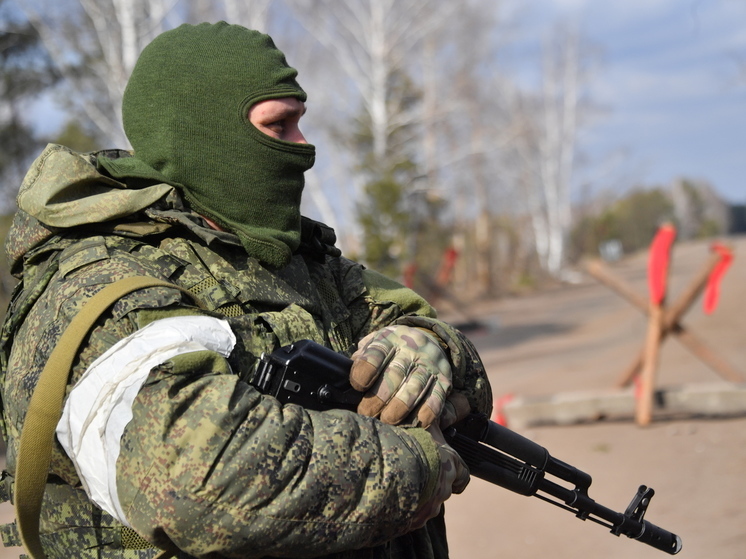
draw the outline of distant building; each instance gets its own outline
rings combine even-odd
[[[731,234],[741,234],[746,233],[746,205],[742,204],[738,205],[730,205],[730,225],[728,231]]]

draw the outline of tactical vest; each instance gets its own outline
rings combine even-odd
[[[30,252],[25,261],[41,263],[25,271],[23,281],[16,286],[0,334],[0,387],[3,391],[10,352],[16,332],[36,302],[55,278],[108,257],[113,250],[125,252],[157,269],[158,275],[190,291],[205,308],[228,318],[252,322],[253,333],[240,358],[252,365],[243,367],[244,373],[253,370],[253,360],[262,353],[301,339],[312,339],[343,353],[350,354],[355,343],[354,332],[361,328],[347,306],[364,291],[361,267],[343,259],[333,258],[334,266],[328,266],[327,254],[335,254],[336,249],[326,243],[324,226],[306,220],[305,234],[300,253],[284,273],[295,277],[298,285],[311,286],[306,293],[295,293],[254,260],[242,258],[245,269],[238,270],[226,259],[197,240],[157,234],[158,242],[153,242],[146,227],[129,236],[106,234],[77,238],[73,235],[57,237]],[[150,559],[160,553],[144,539],[93,504],[80,486],[66,482],[61,475],[50,471],[45,491],[41,521],[42,542],[50,555],[63,556],[85,549],[104,559]],[[4,546],[22,545],[14,523],[0,527]],[[4,470],[0,491],[1,500],[13,500],[13,474]],[[9,440],[3,412],[0,416],[3,438]]]

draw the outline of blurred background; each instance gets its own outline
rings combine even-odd
[[[477,327],[472,334],[486,361],[497,392],[540,394],[568,389],[611,386],[618,370],[637,353],[646,328],[644,317],[583,273],[586,258],[601,258],[645,294],[645,252],[662,222],[675,223],[680,254],[672,262],[674,281],[686,282],[707,258],[707,244],[716,237],[736,247],[736,264],[723,283],[723,303],[715,318],[694,314],[700,333],[737,366],[743,363],[744,331],[743,292],[746,270],[741,264],[746,221],[746,4],[740,0],[306,0],[0,0],[0,237],[4,237],[15,210],[15,196],[30,163],[50,141],[82,151],[129,146],[121,126],[121,96],[139,51],[159,33],[185,22],[226,20],[270,33],[309,94],[308,112],[302,123],[306,138],[317,146],[317,165],[307,174],[303,213],[335,227],[344,253],[406,283],[430,298],[449,319]],[[659,426],[640,432],[630,425],[537,431],[533,434],[560,458],[572,463],[575,450],[599,468],[615,467],[628,475],[628,458],[637,452],[641,473],[648,458],[657,468],[654,475],[680,493],[679,505],[667,504],[674,520],[685,517],[693,478],[700,480],[715,459],[728,462],[731,475],[726,496],[720,484],[700,495],[699,509],[713,516],[712,492],[730,501],[721,507],[724,545],[713,555],[704,554],[713,541],[702,538],[690,557],[746,557],[743,507],[746,485],[735,473],[746,467],[743,420]],[[521,515],[501,509],[502,539],[511,533],[516,557],[559,556],[563,533],[538,550],[536,532],[519,533],[538,505]],[[694,359],[662,356],[662,382],[707,380]],[[490,540],[473,537],[466,502],[455,556],[494,557]],[[644,557],[634,545],[594,555],[596,540],[590,540],[583,557]],[[3,258],[0,264],[0,306],[4,309],[13,282]],[[670,468],[678,468],[688,490],[674,484]],[[621,494],[636,489],[626,479]],[[722,453],[710,458],[715,440]],[[703,516],[688,519],[695,530]],[[627,502],[607,504],[622,511]]]

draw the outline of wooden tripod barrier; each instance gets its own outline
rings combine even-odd
[[[654,378],[658,357],[658,348],[668,335],[673,334],[692,353],[727,381],[734,382],[744,382],[746,377],[721,358],[680,322],[683,316],[702,292],[713,272],[721,261],[722,253],[715,252],[703,268],[668,310],[664,306],[662,297],[659,304],[647,300],[635,292],[624,282],[617,278],[599,261],[594,261],[587,264],[586,269],[597,280],[613,290],[644,313],[648,314],[649,319],[645,345],[628,369],[621,375],[617,382],[618,388],[627,386],[640,374],[641,383],[636,419],[641,426],[649,423],[652,410],[652,398],[654,391]]]
[[[710,274],[719,261],[719,255],[713,254],[699,274],[664,315],[661,337],[661,342],[672,334],[692,353],[725,380],[736,383],[745,382],[746,377],[714,352],[701,340],[679,321],[700,295],[706,284]],[[587,263],[586,269],[596,280],[610,288],[644,313],[649,313],[649,302],[635,292],[627,283],[612,275],[606,266],[600,260]],[[641,350],[632,363],[617,380],[616,386],[622,388],[628,386],[640,372],[644,357],[644,350]]]

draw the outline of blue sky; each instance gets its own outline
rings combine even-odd
[[[590,95],[593,101],[604,109],[604,115],[583,135],[582,148],[596,163],[609,159],[622,162],[615,172],[644,185],[667,184],[679,176],[708,180],[725,199],[737,203],[746,203],[746,0],[536,0],[521,5],[517,14],[522,24],[530,29],[529,36],[542,37],[556,20],[570,22],[601,49],[601,56],[591,82]]]

